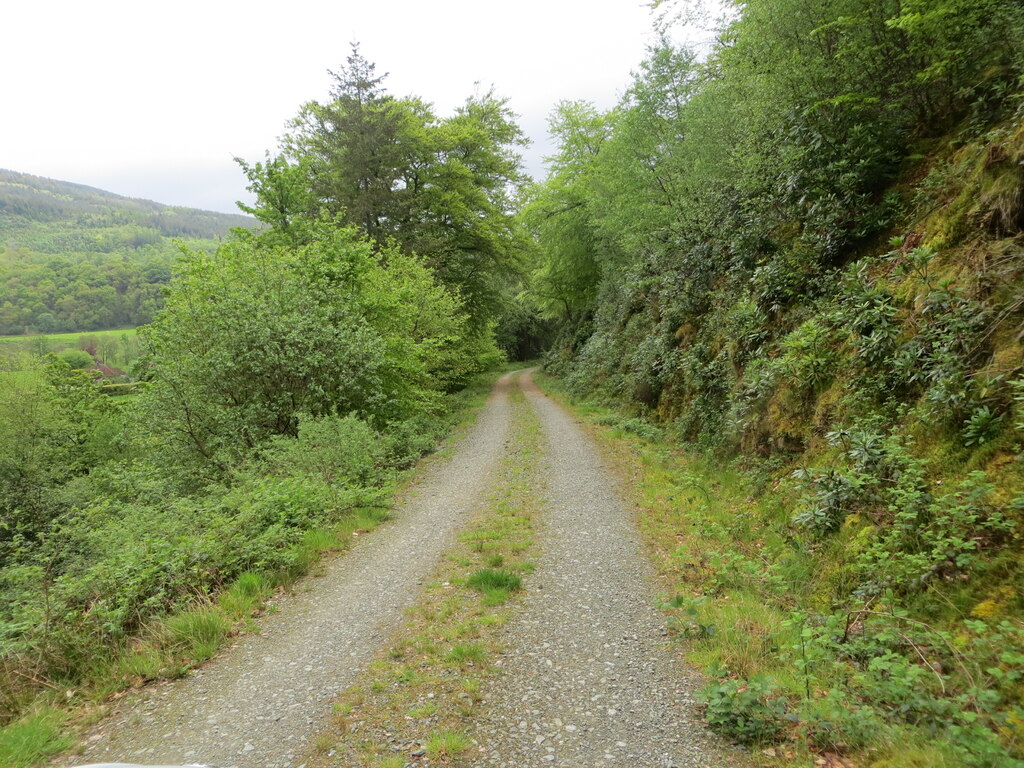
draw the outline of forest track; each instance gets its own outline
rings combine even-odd
[[[507,629],[508,652],[502,662],[503,673],[486,698],[473,735],[480,746],[479,765],[524,768],[537,766],[651,768],[746,765],[747,760],[712,735],[702,723],[693,696],[701,681],[680,661],[667,636],[664,617],[653,607],[653,572],[643,555],[631,514],[618,496],[612,474],[604,468],[597,448],[571,416],[537,389],[527,372],[519,380],[540,421],[548,445],[542,475],[546,480],[546,506],[538,567],[528,581],[528,594]]]
[[[159,684],[125,698],[86,739],[84,751],[63,763],[128,762],[155,764],[203,763],[226,768],[286,768],[323,726],[337,692],[352,683],[402,619],[403,609],[415,601],[421,584],[484,496],[508,440],[510,421],[507,393],[512,381],[510,373],[498,380],[490,398],[467,435],[454,446],[452,457],[434,462],[403,495],[392,520],[360,540],[348,553],[327,563],[324,575],[303,581],[295,594],[282,601],[278,612],[260,621],[260,632],[243,637],[236,645],[184,680]]]

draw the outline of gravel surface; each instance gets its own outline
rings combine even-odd
[[[701,682],[681,664],[669,646],[664,617],[653,607],[652,574],[641,552],[631,516],[623,505],[594,445],[569,415],[538,391],[527,374],[520,379],[528,398],[539,415],[547,442],[546,475],[547,505],[541,555],[536,572],[527,581],[528,596],[508,627],[508,652],[502,661],[504,672],[489,695],[474,734],[481,750],[477,765],[528,768],[535,766],[623,766],[653,768],[743,765],[745,761],[722,744],[701,724],[693,693]]]
[[[84,754],[70,762],[202,763],[228,768],[272,768],[289,766],[323,725],[337,692],[351,683],[401,619],[403,608],[414,602],[421,584],[488,488],[509,433],[509,408],[506,395],[511,380],[508,374],[500,380],[472,430],[456,446],[450,459],[434,462],[404,496],[392,520],[361,539],[348,553],[328,563],[325,576],[304,580],[294,594],[280,602],[280,611],[260,621],[260,634],[252,634],[184,680],[152,686],[135,696],[128,696],[87,739]]]

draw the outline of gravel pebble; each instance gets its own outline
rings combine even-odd
[[[694,703],[694,692],[701,684],[697,676],[680,664],[667,644],[664,617],[653,607],[652,574],[640,548],[631,516],[621,501],[594,445],[568,414],[538,391],[527,374],[520,381],[543,426],[547,442],[546,477],[547,505],[539,566],[529,580],[527,597],[509,626],[502,675],[489,695],[474,734],[481,749],[480,765],[508,768],[543,766],[713,767],[746,763],[704,727]]]

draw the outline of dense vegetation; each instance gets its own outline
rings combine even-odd
[[[84,186],[0,169],[0,334],[49,333],[134,327],[150,321],[161,304],[162,291],[171,278],[172,266],[179,254],[178,240],[193,247],[210,250],[235,227],[251,227],[255,220],[245,216],[220,214],[125,198]]]
[[[287,139],[281,156],[248,167],[264,228],[238,230],[217,248],[184,247],[151,323],[120,341],[142,345],[128,390],[101,385],[90,363],[123,350],[103,337],[53,356],[51,341],[33,338],[31,353],[0,355],[0,757],[25,765],[63,744],[53,736],[61,718],[54,709],[101,698],[130,684],[178,674],[209,656],[270,589],[304,571],[320,551],[340,547],[351,533],[385,517],[392,482],[451,425],[454,394],[502,359],[492,327],[522,265],[510,186],[519,179],[518,130],[500,99],[472,99],[452,119],[438,120],[420,100],[393,100],[373,79],[371,91],[345,84],[373,67],[354,53],[340,76],[336,102],[303,108],[303,129]],[[367,127],[383,120],[380,141],[408,165],[401,181],[388,168],[352,166],[351,146],[377,157]],[[338,122],[329,128],[304,121],[322,109]],[[342,197],[360,188],[374,191],[365,201]],[[348,136],[338,132],[346,119],[363,126]],[[10,745],[36,744],[13,758]],[[394,113],[409,136],[391,131]],[[407,187],[417,167],[416,195]]]
[[[796,740],[823,751],[854,752],[876,765],[1024,766],[1024,570],[1020,566],[1024,495],[1024,302],[1024,99],[1024,7],[1010,0],[754,0],[739,4],[706,60],[665,40],[653,48],[619,107],[604,115],[585,103],[563,102],[551,121],[559,146],[548,180],[535,190],[525,214],[541,250],[529,300],[561,326],[548,366],[574,391],[624,405],[662,427],[624,422],[635,433],[666,436],[720,460],[732,456],[758,500],[717,517],[677,511],[676,528],[694,537],[677,554],[679,626],[703,648],[715,680],[707,691],[709,723],[723,733],[749,744]]]
[[[488,92],[443,118],[419,97],[394,97],[356,48],[336,77],[330,99],[303,106],[277,151],[244,166],[257,200],[249,211],[264,225],[212,248],[213,221],[8,174],[1,176],[0,332],[91,328],[147,321],[131,397],[106,396],[76,349],[0,363],[0,720],[10,730],[55,720],[41,705],[100,696],[131,682],[175,674],[208,655],[271,584],[288,579],[355,528],[379,518],[393,474],[425,450],[444,426],[449,396],[502,355],[534,352],[557,329],[546,366],[569,390],[627,410],[605,420],[647,441],[652,538],[672,542],[665,559],[680,593],[667,604],[675,626],[712,675],[705,695],[711,727],[743,743],[848,755],[873,766],[1024,766],[1024,570],[1021,566],[1024,506],[1024,7],[1014,0],[751,0],[736,4],[706,57],[670,42],[680,6],[662,2],[664,30],[618,107],[605,114],[582,102],[560,103],[551,122],[558,146],[548,179],[521,194],[520,132],[505,101]],[[183,237],[187,247],[170,254],[164,236]]]

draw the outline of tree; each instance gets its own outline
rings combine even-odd
[[[562,102],[556,108],[550,120],[550,131],[559,143],[557,154],[549,158],[551,169],[548,181],[532,190],[523,216],[538,242],[536,266],[531,277],[531,290],[534,300],[548,316],[573,324],[592,309],[602,274],[602,263],[606,255],[595,218],[596,190],[593,185],[597,159],[609,135],[611,116],[599,114],[592,104],[580,102]]]
[[[322,212],[366,233],[381,248],[393,241],[407,253],[418,253],[444,284],[459,293],[475,327],[480,330],[500,312],[504,283],[521,269],[523,239],[515,214],[515,191],[524,179],[517,149],[526,142],[507,103],[491,91],[469,98],[450,118],[438,119],[429,104],[415,97],[396,98],[385,91],[384,78],[354,45],[345,67],[333,75],[335,82],[328,103],[310,102],[302,108],[282,146],[280,155],[254,165],[243,164],[259,202],[249,211],[283,232],[293,227],[297,216],[316,217]]]
[[[419,262],[391,248],[376,248],[356,230],[325,221],[305,223],[307,243],[283,243],[273,232],[243,237],[211,254],[186,252],[163,309],[143,332],[147,346],[146,375],[151,383],[141,402],[158,441],[169,446],[171,460],[203,477],[221,476],[255,453],[271,436],[296,436],[300,416],[355,415],[381,429],[431,409],[446,384],[476,369],[476,358],[466,344],[466,324],[458,299],[440,285]]]

